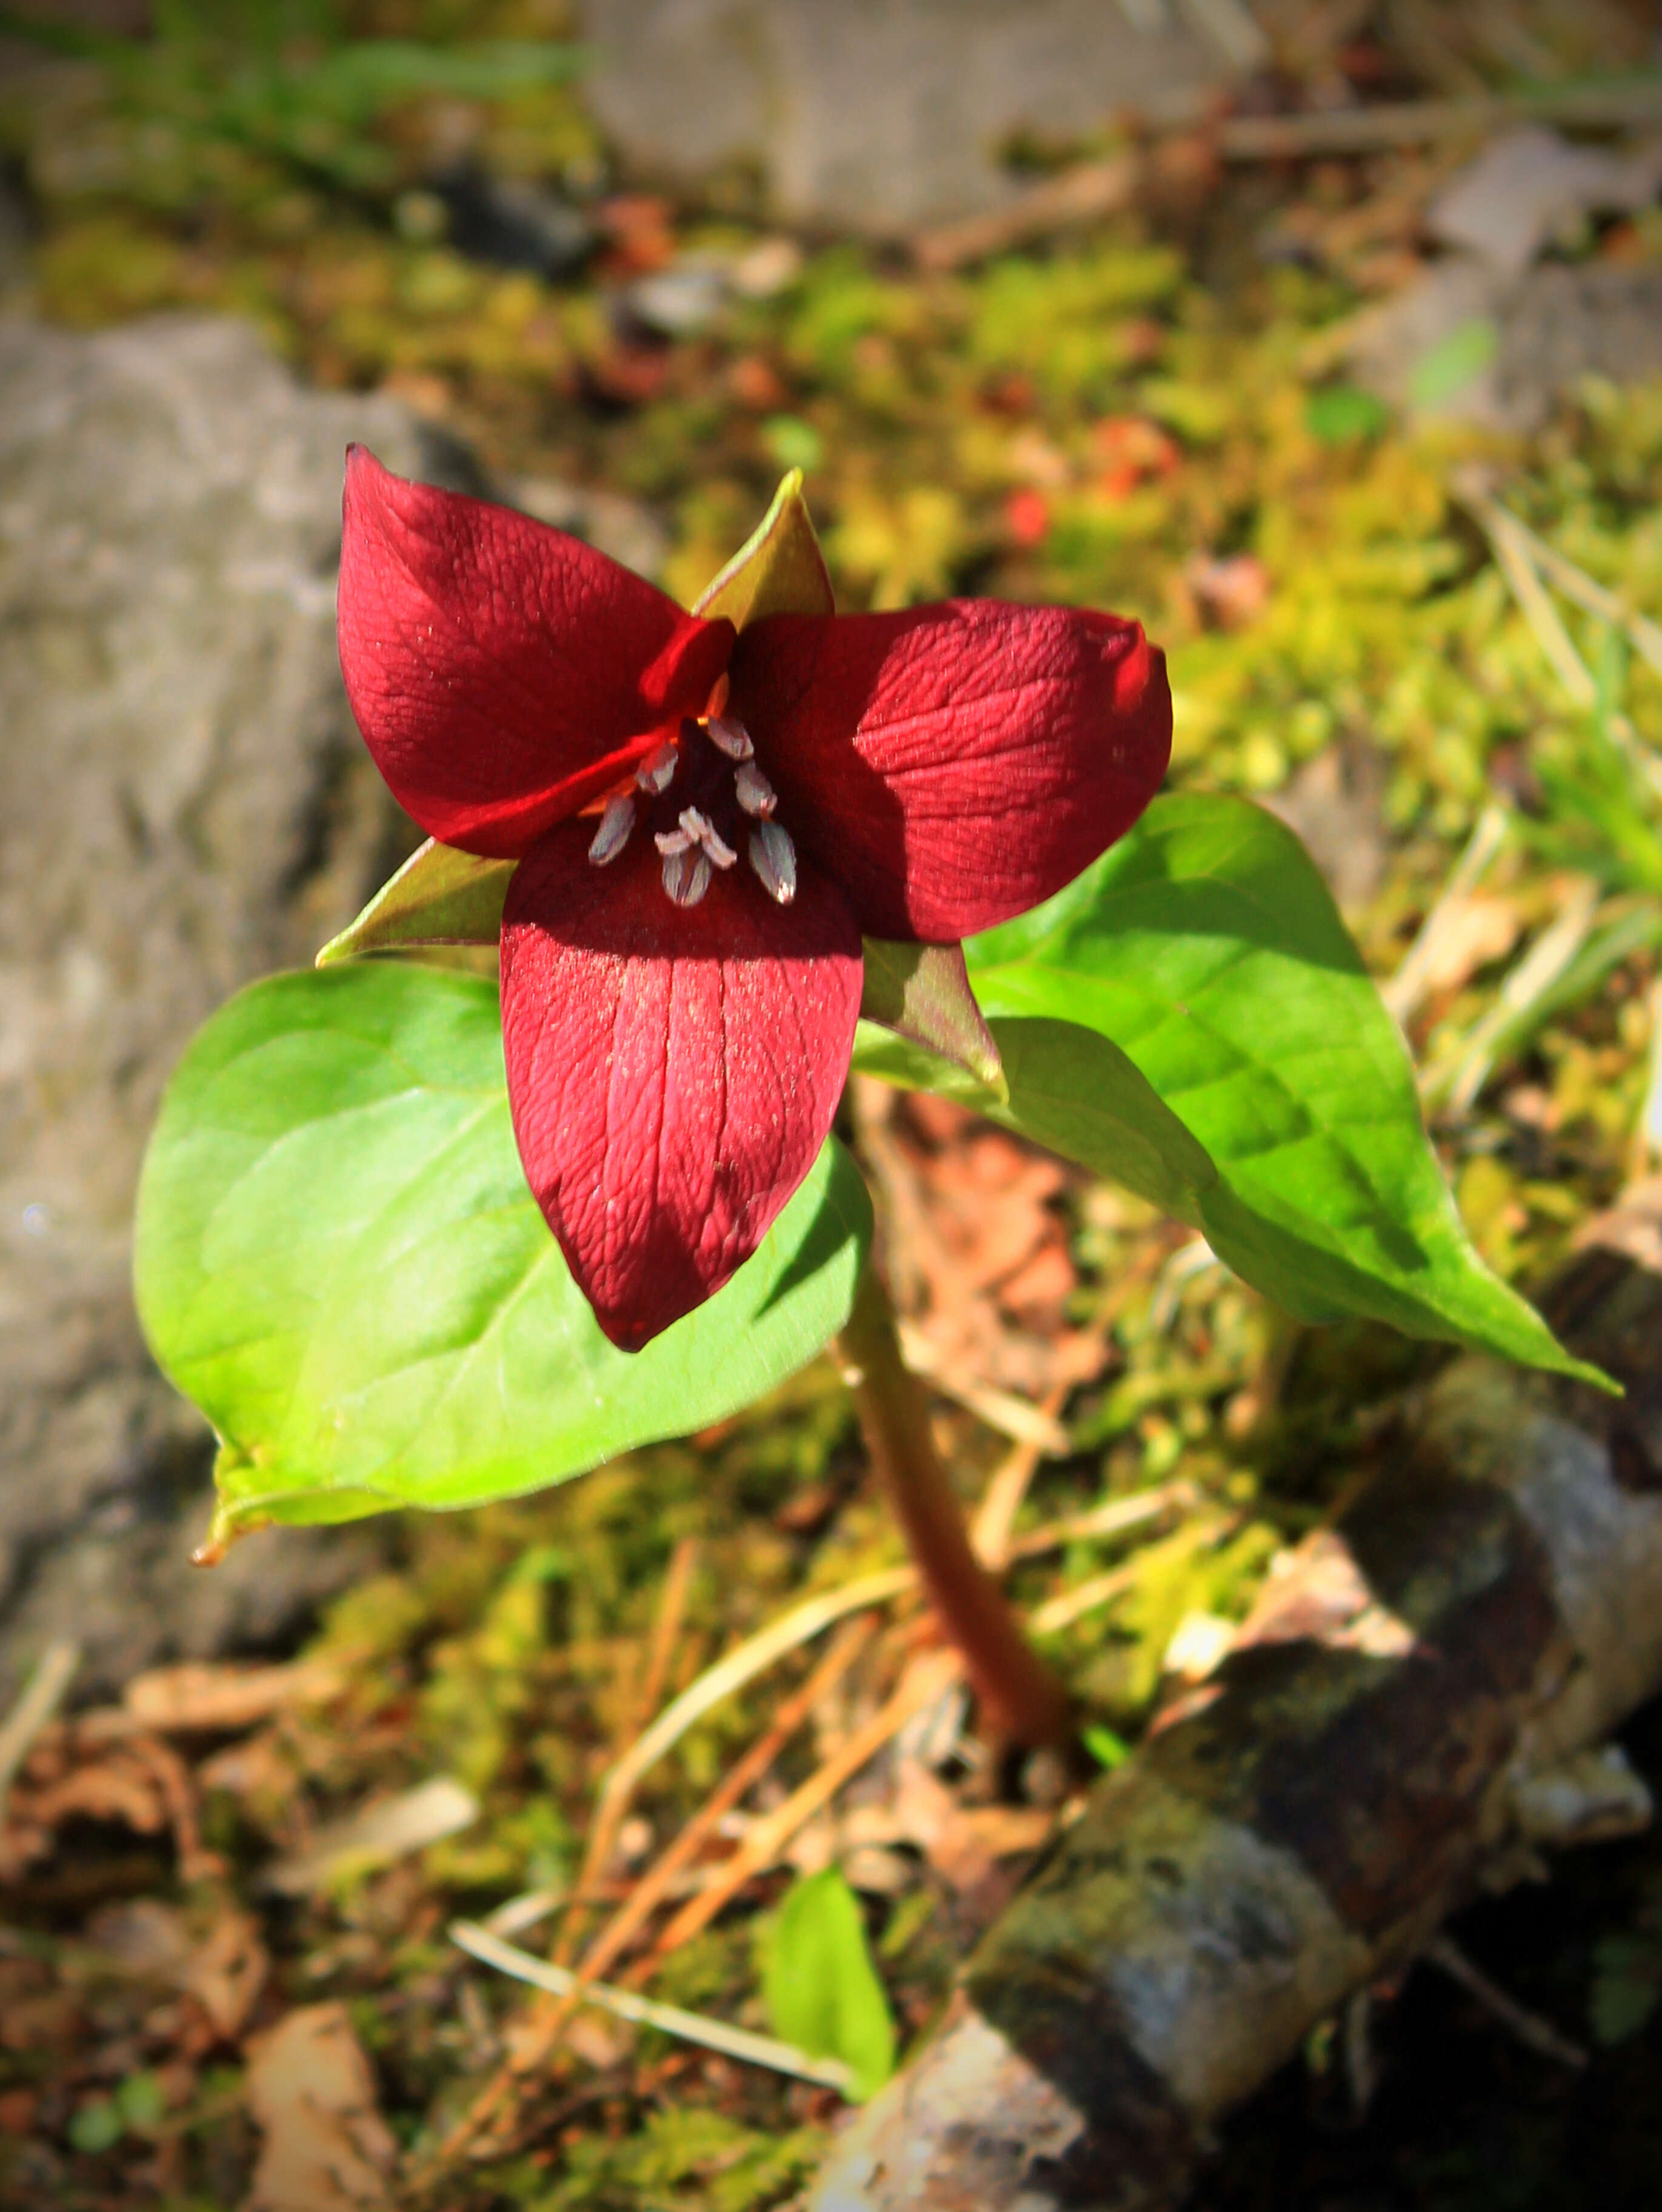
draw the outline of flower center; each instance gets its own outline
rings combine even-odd
[[[742,853],[767,893],[782,906],[794,899],[796,888],[796,857],[793,841],[775,818],[776,794],[755,762],[752,742],[741,723],[723,714],[683,721],[677,738],[665,740],[638,765],[632,790],[613,795],[603,810],[588,854],[591,866],[606,866],[623,851],[638,823],[651,835],[662,862],[662,886],[673,904],[690,908],[702,900],[715,872],[734,869]]]

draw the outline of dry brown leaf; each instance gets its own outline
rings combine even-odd
[[[110,1905],[97,1911],[86,1923],[87,1940],[103,1960],[137,1978],[172,1984],[180,1978],[191,1955],[191,1937],[181,1911],[155,1899],[141,1897]]]
[[[32,1826],[51,1832],[72,1815],[119,1822],[143,1835],[159,1832],[168,1826],[169,1807],[157,1778],[147,1762],[124,1748],[94,1764],[79,1767],[44,1790],[33,1793],[17,1791],[14,1802],[18,1816]]]
[[[247,2091],[249,2109],[265,2137],[243,2212],[355,2212],[387,2204],[396,2146],[378,2110],[374,2075],[342,2002],[331,2002],[298,2008],[249,2046]]]
[[[249,1667],[190,1662],[152,1670],[130,1680],[122,1695],[125,1711],[145,1727],[161,1730],[239,1730],[295,1705],[320,1703],[339,1694],[344,1684],[341,1668],[332,1661],[314,1660],[278,1666]]]
[[[1525,921],[1516,902],[1503,896],[1475,893],[1454,902],[1440,916],[1435,938],[1427,948],[1422,978],[1422,995],[1430,996],[1460,988],[1482,969],[1505,957],[1518,942]]]
[[[199,2004],[221,2039],[233,2041],[244,2026],[265,1984],[271,1962],[260,1936],[259,1923],[253,1916],[228,1909],[222,1913],[207,1939],[189,1960],[180,1978],[182,1986]]]
[[[478,1818],[478,1801],[454,1778],[441,1776],[397,1795],[375,1801],[351,1814],[315,1830],[305,1851],[277,1862],[263,1876],[264,1886],[283,1895],[302,1895],[346,1875],[377,1868],[458,1832]]]

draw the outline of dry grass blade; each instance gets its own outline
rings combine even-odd
[[[1526,115],[1538,121],[1595,129],[1616,129],[1662,119],[1662,83],[1640,75],[1627,84],[1604,83],[1551,87],[1524,93],[1362,106],[1296,114],[1233,117],[1217,132],[1218,149],[1224,160],[1279,161],[1360,153],[1464,137],[1480,141],[1504,124]]]
[[[1543,652],[1573,702],[1584,710],[1591,710],[1597,702],[1597,684],[1580,656],[1536,567],[1531,537],[1507,513],[1489,500],[1467,500],[1467,505],[1484,529],[1498,563]]]
[[[585,1980],[601,1974],[626,1948],[721,1821],[768,1772],[787,1742],[843,1677],[875,1632],[875,1616],[868,1614],[847,1622],[819,1665],[777,1711],[765,1731],[737,1762],[642,1880],[585,1956],[581,1971]]]
[[[1440,939],[1452,916],[1462,907],[1501,848],[1508,825],[1507,810],[1497,804],[1483,809],[1464,848],[1395,975],[1381,988],[1381,997],[1398,1024],[1406,1024],[1424,997],[1427,978],[1434,971]]]
[[[1586,2051],[1561,2034],[1550,2023],[1523,2006],[1480,1970],[1448,1936],[1439,1934],[1424,1947],[1420,1955],[1452,1978],[1497,2018],[1519,2042],[1573,2070],[1584,2070],[1590,2062]]]
[[[51,1722],[69,1688],[82,1656],[80,1645],[66,1639],[49,1644],[41,1656],[0,1730],[0,1805],[36,1740]]]
[[[778,1710],[768,1727],[729,1771],[698,1811],[688,1820],[591,1945],[578,1967],[572,1992],[532,2020],[521,2041],[515,2070],[522,2075],[545,2063],[557,2045],[584,1986],[603,1974],[630,1946],[722,1819],[770,1770],[787,1741],[843,1675],[875,1632],[875,1616],[868,1614],[846,1622],[819,1663]],[[486,2094],[501,2097],[509,2086],[505,2079]],[[507,1934],[510,1929],[492,1924],[492,1934]]]
[[[1028,1615],[1028,1628],[1038,1635],[1054,1633],[1120,1596],[1135,1583],[1137,1570],[1134,1565],[1124,1565],[1101,1573],[1046,1601]]]
[[[959,1676],[961,1663],[956,1652],[941,1652],[913,1664],[885,1705],[776,1810],[755,1824],[733,1856],[721,1866],[705,1891],[690,1901],[659,1936],[653,1955],[661,1958],[697,1936],[753,1876],[772,1864],[794,1834],[920,1711]]]
[[[657,1705],[684,1619],[697,1547],[695,1539],[681,1539],[674,1548],[661,1595],[645,1674],[634,1715],[624,1734],[635,1739]],[[628,1789],[603,1790],[587,1841],[584,1857],[554,1955],[564,1964],[580,1933],[583,1907],[602,1879],[626,1812],[632,1784]]]
[[[1199,1500],[1199,1493],[1188,1480],[1179,1478],[1131,1497],[1111,1500],[1077,1514],[1068,1516],[1010,1539],[1007,1555],[1011,1561],[1040,1556],[1075,1541],[1118,1536],[1165,1517],[1169,1513],[1191,1509]]]
[[[983,1565],[996,1572],[1007,1563],[1014,1524],[1044,1454],[1042,1444],[1031,1440],[1020,1442],[991,1476],[973,1520],[971,1544]],[[1048,1394],[1041,1412],[1054,1421],[1066,1396],[1066,1385],[1057,1385]]]
[[[510,1945],[475,1923],[459,1920],[449,1927],[451,1939],[469,1954],[502,1972],[557,1996],[594,2003],[632,2023],[648,2027],[743,2061],[846,2093],[852,2079],[851,2070],[841,2061],[812,2057],[797,2047],[726,2023],[601,1984],[581,1984],[575,1973]]]
[[[1662,674],[1662,626],[1635,610],[1627,601],[1605,587],[1486,493],[1476,478],[1463,477],[1457,485],[1458,495],[1492,539],[1497,530],[1505,533],[1538,572],[1549,577],[1567,597],[1595,617],[1622,629],[1637,652],[1657,672]]]
[[[1130,205],[1141,178],[1141,164],[1135,155],[1125,154],[1076,167],[1027,189],[1005,207],[924,232],[914,240],[913,254],[920,268],[935,272],[959,269],[1032,240],[1115,214]]]
[[[981,1383],[956,1371],[923,1333],[902,1320],[898,1328],[906,1365],[946,1396],[956,1401],[990,1427],[1018,1442],[1032,1447],[1042,1455],[1066,1457],[1072,1449],[1071,1439],[1052,1410],[1045,1410],[1010,1392]]]
[[[613,1835],[632,1792],[643,1775],[691,1727],[780,1659],[850,1614],[880,1604],[916,1585],[916,1571],[909,1566],[880,1571],[798,1606],[726,1655],[671,1703],[612,1770],[601,1791],[594,1823],[609,1820]],[[484,2130],[496,2124],[513,2095],[521,2069],[505,2068],[497,2075],[441,2142],[423,2181],[431,2181],[447,2169]],[[533,2063],[544,2052],[541,2036],[533,2040]]]
[[[1599,902],[1598,887],[1588,879],[1577,879],[1567,896],[1562,912],[1507,976],[1493,1006],[1473,1029],[1452,1075],[1435,1070],[1425,1087],[1429,1097],[1446,1083],[1448,1111],[1458,1116],[1469,1111],[1492,1072],[1496,1050],[1507,1029],[1555,983],[1580,950],[1592,925]]]
[[[807,1601],[764,1628],[713,1665],[664,1710],[607,1775],[601,1801],[626,1799],[642,1777],[693,1725],[786,1655],[849,1614],[886,1601],[916,1584],[916,1571],[909,1566],[881,1571]]]

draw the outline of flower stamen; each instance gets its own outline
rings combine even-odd
[[[790,903],[797,892],[796,857],[794,844],[787,831],[778,823],[764,818],[752,832],[748,842],[748,856],[752,869],[770,896],[782,906]]]
[[[737,762],[745,762],[753,757],[753,745],[748,732],[738,720],[717,714],[709,718],[706,726],[710,739],[723,754]]]
[[[777,802],[773,789],[753,761],[746,761],[736,769],[734,777],[736,793],[740,808],[752,817],[764,818],[771,816]]]
[[[691,908],[703,897],[711,879],[711,864],[702,848],[688,848],[670,854],[664,860],[662,872],[663,887],[673,902],[682,908]]]
[[[666,739],[642,760],[636,771],[636,781],[641,790],[657,795],[667,790],[674,777],[679,757],[678,747],[671,741]]]
[[[697,808],[691,806],[683,810],[679,817],[680,830],[691,842],[699,844],[710,860],[719,868],[728,869],[736,863],[737,853],[721,837],[709,817]]]
[[[673,830],[654,833],[654,842],[659,852],[667,858],[684,854],[699,842],[695,834],[683,827]]]
[[[603,810],[587,856],[593,866],[603,867],[622,853],[634,825],[635,808],[633,799],[627,793],[618,793],[609,799]]]

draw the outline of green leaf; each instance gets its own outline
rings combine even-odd
[[[970,987],[962,946],[913,944],[865,939],[861,1017],[960,1066],[978,1082],[1005,1096],[1005,1083],[997,1047]]]
[[[783,478],[767,514],[755,532],[694,604],[692,612],[711,619],[726,617],[741,629],[746,623],[777,613],[832,614],[836,608],[828,572],[801,492],[802,470],[794,467]]]
[[[70,2120],[65,2132],[71,2148],[83,2155],[98,2156],[113,2148],[125,2133],[125,2123],[115,2101],[107,2096],[95,2096],[79,2106]]]
[[[1499,348],[1499,329],[1493,319],[1479,316],[1461,322],[1427,349],[1414,364],[1409,379],[1409,396],[1415,408],[1432,411],[1453,398],[1492,366]]]
[[[1354,386],[1331,385],[1311,392],[1306,398],[1304,419],[1310,434],[1326,445],[1343,445],[1379,434],[1390,423],[1390,410],[1375,394]]]
[[[831,1142],[757,1253],[721,1293],[633,1356],[616,1351],[601,1334],[525,1183],[508,1120],[496,994],[490,983],[398,962],[278,976],[245,990],[198,1032],[171,1082],[146,1159],[137,1207],[136,1282],[140,1316],[159,1362],[220,1432],[218,1542],[265,1522],[341,1521],[395,1506],[460,1507],[544,1487],[642,1443],[698,1428],[743,1407],[811,1359],[846,1319],[871,1227],[861,1179],[842,1149]]]
[[[1101,1768],[1111,1771],[1124,1764],[1131,1756],[1130,1747],[1118,1734],[1104,1725],[1088,1725],[1081,1730],[1081,1740],[1087,1750]]]
[[[967,1070],[862,1022],[856,1032],[854,1066],[901,1087],[943,1094],[1123,1185],[1160,1209],[1199,1228],[1201,1194],[1218,1182],[1218,1170],[1208,1155],[1117,1043],[1070,1022],[1057,1019],[994,1018],[988,1023],[1004,1067],[1007,1097],[979,1083]]]
[[[433,945],[494,945],[498,941],[507,889],[518,862],[482,859],[428,839],[374,896],[351,924],[325,945],[314,957],[319,969],[353,957]]]
[[[1488,1271],[1467,1238],[1425,1133],[1409,1056],[1316,868],[1291,830],[1246,800],[1194,793],[1157,799],[1135,830],[1044,907],[965,945],[969,972],[1004,1060],[1010,1099],[966,1102],[1152,1198],[1151,1182],[1126,1172],[1126,1130],[1140,1134],[1178,1190],[1155,1200],[1199,1228],[1236,1273],[1306,1322],[1365,1315],[1411,1334],[1468,1343],[1528,1364],[1603,1380],[1563,1352],[1535,1311]],[[1123,1077],[1109,1097],[1103,1044],[1110,1042],[1147,1089],[1141,1097]],[[1152,1097],[1191,1140],[1186,1161],[1148,1109]],[[929,1086],[965,1097],[966,1078],[920,1061]],[[880,1053],[856,1057],[874,1073],[907,1080]],[[1047,1024],[1025,1058],[1016,1032]]]
[[[894,2071],[896,2031],[886,1994],[871,1960],[857,1899],[837,1867],[832,1866],[798,1881],[786,1897],[771,1931],[764,1966],[763,1995],[774,2033],[813,2056],[841,2058],[851,2069],[850,2097],[862,2102],[883,2086]]]

